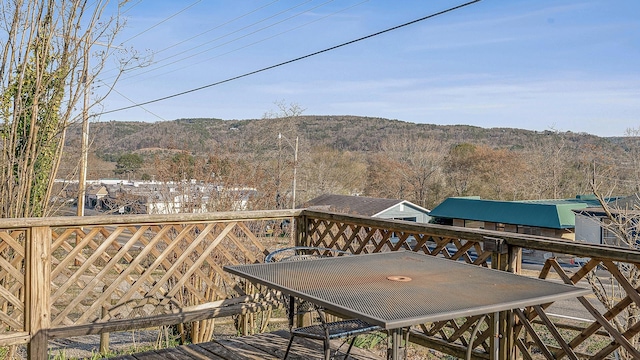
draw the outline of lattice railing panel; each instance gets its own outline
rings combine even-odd
[[[569,307],[579,313],[578,317],[558,315],[553,305],[549,304],[500,314],[501,324],[513,323],[513,348],[504,347],[500,351],[514,351],[524,358],[573,359],[640,359],[638,338],[640,333],[640,268],[638,263],[618,262],[598,257],[599,248],[575,244],[575,250],[579,255],[571,255],[572,244],[568,242],[555,246],[553,239],[544,238],[536,239],[515,234],[485,231],[449,231],[440,227],[398,225],[394,222],[382,221],[375,225],[372,221],[346,218],[342,216],[317,214],[306,218],[306,237],[301,241],[307,245],[337,248],[355,253],[367,253],[402,250],[420,252],[480,266],[488,266],[494,255],[492,251],[485,250],[482,242],[487,237],[503,238],[531,247],[549,254],[557,254],[556,247],[567,251],[558,256],[577,258],[590,255],[594,258],[581,266],[561,264],[553,257],[547,259],[539,274],[540,278],[559,281],[584,287],[593,287],[594,295],[566,301]],[[487,357],[494,338],[490,330],[490,317],[469,317],[414,327],[414,331],[429,343],[457,354],[471,345],[476,356]],[[610,250],[611,256],[638,258],[635,254],[627,255],[622,251]],[[478,326],[478,331],[473,344],[469,344],[472,331]],[[514,268],[521,269],[522,263],[510,263]],[[513,261],[505,258],[500,261]],[[508,318],[514,320],[501,322]]]
[[[409,251],[422,252],[429,255],[442,257],[457,261],[461,261],[486,267],[492,256],[491,251],[484,251],[479,242],[457,238],[441,236],[425,233],[406,231],[381,227],[365,226],[361,224],[323,219],[309,218],[307,226],[307,238],[309,245],[314,246],[336,248],[354,253],[372,253],[386,251]],[[480,317],[470,317],[422,325],[420,328],[425,335],[462,346],[467,347],[471,332]],[[474,348],[488,349],[491,338],[487,326],[480,326],[481,330],[474,340]]]
[[[590,315],[593,320],[581,322],[580,326],[571,327],[561,323],[552,322],[545,306],[537,307],[517,312],[518,323],[515,329],[518,335],[517,346],[524,353],[543,353],[548,359],[572,358],[576,357],[595,359],[617,358],[630,359],[640,359],[639,341],[640,335],[640,268],[638,264],[618,262],[602,259],[592,259],[580,267],[569,268],[561,266],[555,258],[547,259],[538,277],[545,279],[557,277],[565,283],[587,287],[591,286],[595,295],[577,298],[576,308],[581,308],[582,312]],[[553,341],[551,345],[543,340],[542,334],[551,334]],[[540,323],[545,326],[546,331],[535,328],[534,323]]]
[[[236,288],[236,280],[221,270],[224,265],[262,261],[269,250],[293,244],[286,234],[283,220],[260,213],[264,220],[235,220],[235,215],[215,221],[200,217],[185,221],[150,220],[145,224],[63,226],[56,220],[28,220],[34,224],[29,231],[22,222],[5,221],[8,229],[0,230],[0,323],[5,343],[14,343],[18,332],[25,331],[25,263],[31,264],[33,282],[43,278],[39,266],[49,260],[38,252],[47,246],[40,241],[49,241],[47,229],[51,229],[51,327],[55,329],[113,319],[140,318],[223,298],[234,297],[246,291]],[[561,253],[572,258],[590,260],[579,266],[561,265],[554,257],[547,259],[538,277],[595,289],[593,295],[578,299],[571,307],[581,312],[580,321],[556,316],[554,307],[542,306],[514,311],[514,347],[524,359],[552,358],[627,359],[640,358],[638,338],[640,333],[640,263],[637,251],[557,241],[553,239],[481,230],[452,228],[361,218],[305,210],[299,219],[305,226],[300,242],[309,245],[337,248],[358,254],[402,250],[419,252],[486,267],[494,254],[483,249],[485,236],[501,238],[510,246],[520,246],[553,255]],[[422,325],[413,329],[425,343],[457,355],[469,345],[471,331],[480,322],[479,331],[472,345],[476,357],[488,358],[489,345],[493,338],[489,331],[489,320],[472,317]],[[32,261],[25,261],[25,240],[31,233],[39,248],[31,245]],[[43,296],[31,296],[31,312],[40,303]],[[35,286],[31,290],[47,288]]]
[[[515,347],[527,358],[590,358],[594,359],[617,358],[640,358],[638,338],[640,331],[640,270],[638,264],[615,262],[603,259],[594,259],[579,267],[562,266],[553,258],[549,258],[540,273],[540,278],[554,277],[571,284],[594,288],[594,296],[582,298],[575,300],[575,307],[593,319],[586,323],[559,320],[546,305],[515,311],[513,315],[515,320]],[[428,233],[428,227],[421,232],[394,228],[392,223],[387,226],[365,226],[355,221],[309,218],[307,226],[307,241],[314,246],[334,247],[356,253],[367,253],[383,251],[414,251],[487,267],[493,255],[491,251],[484,251],[480,241]],[[471,317],[423,325],[415,329],[427,337],[456,346],[460,349],[468,347],[470,334],[480,317]],[[472,347],[477,354],[487,353],[491,337],[488,323],[480,326],[480,330]]]
[[[221,268],[225,265],[262,261],[266,251],[263,245],[247,223],[233,222],[218,223],[145,225],[139,226],[97,226],[54,231],[52,281],[52,325],[57,326],[88,323],[100,320],[141,317],[166,313],[174,309],[227,298],[234,282]]]
[[[24,331],[24,285],[25,234],[25,230],[2,230],[0,234],[0,333],[19,331]]]
[[[476,326],[479,326],[479,331],[474,338],[473,348],[480,348],[487,353],[489,349],[489,340],[491,339],[490,326],[490,321],[488,317],[478,316],[465,318],[460,318],[453,321],[443,321],[427,324],[420,325],[419,328],[424,335],[435,339],[439,339],[447,343],[460,345],[463,348],[467,348],[471,340],[471,334]]]
[[[379,227],[364,226],[360,224],[318,219],[309,219],[307,233],[311,246],[333,247],[355,253],[372,253],[384,251],[392,251],[405,250],[425,253],[429,255],[440,256],[453,260],[457,260],[478,265],[487,266],[487,262],[490,258],[492,253],[484,250],[479,242],[457,238],[439,236],[425,233],[395,230]]]

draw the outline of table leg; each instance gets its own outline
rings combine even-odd
[[[389,338],[390,344],[388,344],[387,359],[390,360],[398,360],[401,358],[400,353],[400,348],[402,343],[403,337],[403,328],[399,328],[397,329],[391,329],[391,333]]]
[[[294,324],[295,312],[295,299],[293,296],[289,296],[288,312],[289,324],[289,331],[291,332],[293,328]]]
[[[493,314],[492,319],[492,325],[490,330],[492,330],[491,334],[492,336],[492,343],[490,348],[492,349],[490,358],[493,360],[500,360],[500,349],[499,326],[499,311]]]
[[[469,342],[466,352],[465,360],[470,360],[472,356],[473,346],[476,336],[480,328],[484,322],[487,315],[485,314],[478,320],[472,331],[470,335]]]

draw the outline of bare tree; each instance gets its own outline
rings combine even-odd
[[[277,123],[282,126],[279,127],[277,135],[277,166],[275,179],[275,187],[276,191],[275,195],[276,208],[287,208],[287,197],[291,194],[294,207],[296,201],[295,197],[297,177],[299,137],[298,132],[298,122],[299,118],[305,110],[296,103],[286,104],[284,100],[274,102],[279,110],[266,112],[262,118],[266,120],[284,120]],[[285,185],[291,183],[291,193],[289,193],[289,186]],[[285,155],[290,154],[294,156]]]
[[[452,188],[455,196],[460,196],[475,195],[472,188],[475,154],[477,146],[469,143],[462,143],[454,146],[450,149],[445,158],[445,171],[449,184]]]
[[[502,200],[517,199],[525,193],[524,179],[527,173],[524,161],[519,153],[505,149],[493,149],[486,146],[478,146],[474,154],[475,162],[474,160],[473,165],[476,181],[476,188],[478,188],[482,196],[492,199]]]
[[[299,182],[304,192],[301,203],[326,193],[353,195],[362,193],[365,186],[367,165],[364,157],[360,154],[341,151],[324,147],[318,147],[311,150],[309,156],[310,161],[305,163],[302,168],[300,174],[300,178],[304,180]]]
[[[530,194],[528,198],[549,199],[556,199],[566,197],[573,197],[578,194],[590,191],[589,184],[582,173],[576,168],[579,163],[575,156],[578,152],[576,148],[570,147],[571,143],[567,139],[565,134],[556,131],[545,133],[544,137],[538,138],[538,142],[524,151],[524,157],[528,165],[526,172],[527,176],[523,180],[528,186]]]
[[[407,199],[407,191],[404,183],[398,176],[390,176],[396,168],[400,166],[399,162],[389,157],[383,153],[377,153],[367,157],[367,162],[366,185],[364,191],[365,196],[395,199]]]
[[[640,127],[636,128],[628,128],[626,131],[626,136],[624,139],[624,145],[626,149],[627,158],[624,161],[623,167],[627,169],[626,173],[628,173],[628,179],[634,192],[640,192]]]
[[[437,201],[437,196],[444,183],[443,167],[444,163],[444,146],[439,140],[427,138],[415,138],[411,136],[388,139],[382,143],[382,149],[384,154],[396,162],[396,166],[389,172],[384,172],[385,176],[394,176],[400,180],[400,186],[406,190],[405,199],[412,201],[421,206],[426,207],[434,205]]]
[[[55,176],[58,169],[63,149],[66,129],[73,122],[88,121],[88,111],[110,92],[106,91],[96,98],[90,99],[93,81],[104,67],[108,59],[119,58],[119,72],[130,64],[125,58],[133,59],[132,54],[116,53],[112,46],[116,33],[123,27],[118,14],[122,1],[109,5],[109,0],[16,0],[2,2],[0,28],[4,42],[0,50],[0,116],[2,120],[2,151],[0,163],[0,217],[15,217],[45,216],[52,210],[49,201],[52,195]],[[115,15],[109,18],[105,13],[112,10],[107,6],[113,6]],[[82,104],[83,111],[78,111],[78,104]]]

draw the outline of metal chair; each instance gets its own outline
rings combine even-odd
[[[354,343],[357,335],[369,332],[381,330],[380,326],[375,326],[358,319],[349,319],[332,322],[327,322],[323,309],[307,302],[300,302],[296,304],[295,299],[285,296],[284,301],[288,312],[290,333],[290,339],[283,359],[287,359],[289,353],[295,336],[319,340],[323,340],[323,348],[325,360],[330,360],[331,356],[330,341],[334,339],[352,337],[344,359],[348,358]],[[329,256],[329,253],[339,256],[349,256],[353,254],[341,250],[318,247],[309,247],[300,246],[280,249],[270,253],[265,258],[265,262],[288,261],[300,261]],[[320,323],[304,327],[294,328],[294,319],[295,315],[300,313],[301,308],[303,313],[313,309],[317,312]],[[291,253],[288,257],[286,253]]]
[[[269,253],[265,258],[265,263],[269,262],[288,261],[295,261],[326,257],[328,253],[335,254],[335,256],[351,256],[351,253],[341,250],[321,247],[299,246],[289,247],[276,250]]]

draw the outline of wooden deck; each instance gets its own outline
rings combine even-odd
[[[284,330],[274,332],[242,337],[216,340],[206,343],[187,345],[169,349],[164,349],[123,356],[115,358],[121,360],[174,360],[193,359],[258,360],[282,359],[287,347],[289,336],[288,332]],[[296,337],[288,358],[293,360],[312,359],[323,359],[321,342]],[[351,352],[350,358],[356,360],[380,360],[384,358],[371,352],[354,347]],[[336,340],[331,344],[332,351],[339,347],[342,354],[347,349],[349,344],[344,344],[340,347],[342,341]]]

